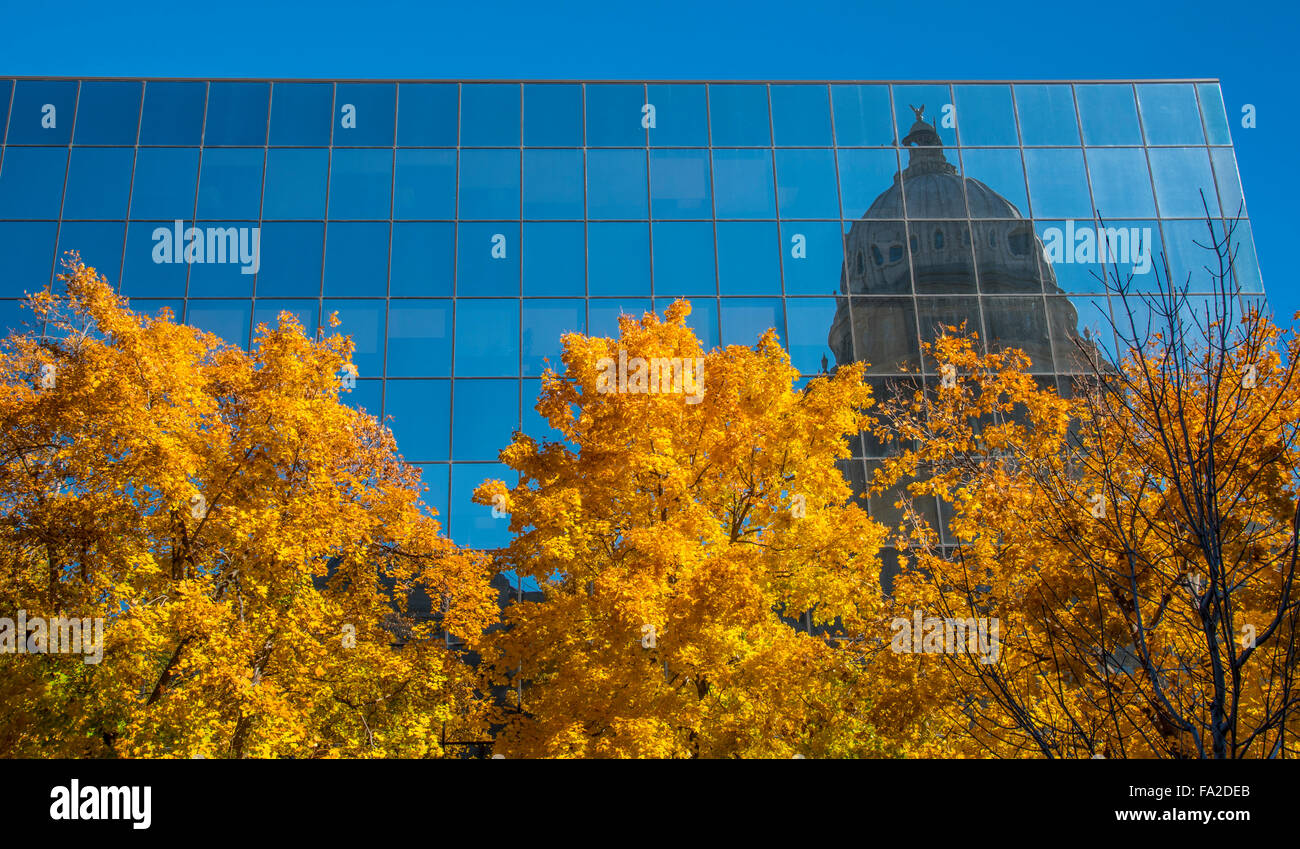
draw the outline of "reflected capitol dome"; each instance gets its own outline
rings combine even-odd
[[[1078,336],[1077,313],[1067,298],[1047,297],[1045,314],[1042,294],[1063,294],[1031,224],[1011,202],[980,180],[962,176],[947,159],[937,128],[923,119],[924,106],[912,108],[917,118],[904,140],[910,162],[849,230],[836,314],[827,340],[838,365],[858,360],[869,362],[871,374],[918,370],[917,332],[926,341],[935,339],[938,325],[966,325],[999,347],[1021,347],[1031,359],[1035,372],[1084,370],[1084,362],[1072,340]],[[987,298],[979,295],[1023,295],[1037,298]],[[1053,368],[1052,339],[1061,361]],[[896,296],[890,298],[844,296]]]

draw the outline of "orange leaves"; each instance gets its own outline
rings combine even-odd
[[[429,716],[442,716],[457,735],[481,730],[482,699],[469,687],[470,673],[442,633],[474,638],[497,618],[484,557],[451,545],[418,501],[418,472],[401,461],[388,428],[339,402],[340,372],[348,363],[352,344],[336,335],[312,340],[287,313],[272,327],[260,326],[250,353],[164,318],[137,317],[102,278],[74,262],[62,278],[63,290],[38,293],[32,303],[48,323],[45,336],[11,336],[0,349],[0,505],[11,520],[0,527],[0,595],[6,607],[36,612],[67,610],[106,619],[104,660],[92,668],[74,659],[0,655],[11,695],[44,704],[35,715],[61,717],[71,730],[0,729],[0,745],[10,754],[214,756],[428,755],[443,752]],[[40,387],[40,364],[57,363],[57,379]]]

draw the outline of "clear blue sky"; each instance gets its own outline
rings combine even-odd
[[[1221,79],[1265,283],[1273,307],[1286,324],[1300,305],[1300,290],[1292,276],[1287,251],[1297,243],[1287,211],[1300,193],[1297,166],[1300,133],[1295,84],[1300,12],[1281,0],[1076,2],[894,2],[643,0],[396,2],[376,0],[298,4],[273,0],[150,4],[134,9],[104,1],[50,3],[5,1],[0,16],[0,75],[382,78],[711,79],[1074,79],[1213,77]],[[1240,128],[1240,108],[1245,102],[1257,106],[1258,128]]]

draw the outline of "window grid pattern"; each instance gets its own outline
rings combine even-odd
[[[363,365],[352,402],[389,416],[409,459],[424,465],[433,500],[461,541],[485,542],[482,517],[457,522],[469,479],[505,474],[494,455],[516,427],[540,435],[545,429],[530,408],[539,386],[540,354],[559,359],[558,330],[614,333],[613,314],[663,308],[679,295],[692,299],[694,324],[707,345],[739,342],[773,325],[806,374],[817,372],[818,353],[833,363],[825,333],[805,318],[843,306],[851,317],[885,295],[840,291],[850,258],[847,237],[861,213],[847,195],[865,152],[880,151],[902,171],[917,148],[901,144],[913,98],[939,96],[923,113],[944,140],[943,154],[965,178],[985,179],[966,157],[1018,162],[989,186],[1008,195],[1037,235],[1064,218],[1090,224],[1102,193],[1107,156],[1140,162],[1151,210],[1134,220],[1154,231],[1151,259],[1182,256],[1176,247],[1200,218],[1165,175],[1199,178],[1221,226],[1237,214],[1241,190],[1218,85],[1214,81],[1059,83],[701,83],[193,81],[134,80],[88,89],[86,80],[0,79],[0,249],[22,242],[27,259],[0,286],[0,320],[14,321],[17,299],[54,276],[61,251],[76,246],[143,309],[168,305],[185,320],[246,345],[270,308],[296,308],[310,332],[339,308],[345,332],[355,331]],[[172,222],[258,227],[264,249],[258,273],[200,280],[194,263],[165,283],[147,282],[148,231]],[[916,279],[914,244],[944,221],[958,221],[969,233],[973,290],[950,293],[973,296],[981,338],[989,339],[988,310],[1004,295],[981,284],[976,203],[963,180],[965,216],[924,219],[900,193],[908,277]],[[84,214],[83,195],[100,202],[73,165],[114,148],[132,151],[119,215]],[[380,227],[387,259],[380,274],[353,264],[344,236]],[[134,125],[134,144],[81,143],[101,128],[76,125],[81,110]],[[692,235],[706,249],[697,256],[703,282],[677,283],[672,233]],[[810,292],[790,248],[795,236],[824,251],[825,287]],[[556,248],[561,232],[577,246],[567,257],[572,285],[529,266],[528,256]],[[1107,295],[1068,280],[1056,265],[1059,294],[1042,288],[1035,300],[1072,297],[1100,311],[1114,310]],[[268,199],[320,194],[319,214],[268,215]],[[1263,297],[1243,204],[1242,291]],[[194,172],[157,173],[143,165],[160,151],[195,155]],[[169,96],[200,117],[196,133],[156,121]],[[257,208],[229,218],[219,202],[245,178]],[[426,265],[450,268],[409,285],[411,244],[427,246]],[[59,195],[58,211],[35,215],[19,194],[44,188]],[[538,166],[530,151],[581,163],[569,177]],[[908,288],[917,339],[924,338],[922,301],[937,293]],[[173,193],[188,203],[155,206],[137,216],[136,200]],[[315,151],[323,153],[323,171],[281,174]],[[1077,156],[1082,179],[1062,189],[1054,176]],[[829,164],[829,189],[798,168],[817,161]],[[548,140],[568,138],[571,144],[529,144],[531,120]],[[425,319],[438,324],[440,342],[411,330]],[[855,444],[856,464],[878,455],[864,438]],[[44,157],[51,163],[45,184],[28,175]],[[292,232],[306,235],[283,250],[271,238]],[[864,187],[868,198],[890,188],[885,179]],[[431,435],[412,429],[434,420],[444,423]],[[483,408],[488,386],[502,402]],[[1037,368],[1045,378],[1057,372],[1050,360]],[[1049,351],[1061,345],[1048,321]],[[544,329],[527,316],[555,316]],[[329,101],[328,115],[303,104]],[[921,374],[933,379],[933,364],[922,360]]]

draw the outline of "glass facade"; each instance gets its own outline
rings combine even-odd
[[[990,83],[385,82],[0,79],[0,328],[17,325],[19,298],[51,280],[61,251],[76,248],[143,311],[169,307],[185,321],[247,346],[257,325],[288,309],[314,330],[335,310],[356,342],[357,385],[348,402],[389,418],[405,457],[419,465],[453,540],[486,548],[505,542],[506,526],[468,498],[481,480],[507,474],[495,457],[517,428],[543,438],[548,428],[532,409],[547,362],[557,363],[563,332],[616,333],[618,314],[664,309],[677,296],[693,301],[692,324],[706,345],[747,344],[773,326],[805,375],[864,359],[881,385],[907,369],[932,379],[938,366],[919,355],[938,324],[967,323],[991,344],[1024,347],[1044,380],[1064,379],[1075,367],[1073,338],[1109,347],[1103,316],[1113,308],[1098,277],[1110,258],[1140,286],[1155,283],[1154,266],[1165,258],[1175,279],[1205,290],[1201,253],[1206,211],[1221,224],[1241,213],[1238,282],[1245,297],[1263,293],[1218,82]],[[881,454],[875,440],[859,439],[845,473],[861,481]],[[191,227],[201,235],[197,255],[181,249]]]

